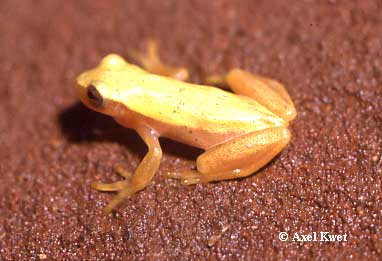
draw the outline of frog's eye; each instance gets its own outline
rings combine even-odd
[[[87,96],[90,103],[92,105],[96,108],[99,108],[103,106],[103,98],[101,94],[98,91],[95,86],[91,85],[90,84],[87,88]]]

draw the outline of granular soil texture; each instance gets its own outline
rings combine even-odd
[[[382,116],[382,15],[381,1],[288,1],[280,0],[248,1],[244,0],[188,1],[165,0],[97,1],[22,1],[1,0],[0,5],[0,143],[0,255],[2,260],[29,259],[139,259],[155,260],[280,258],[285,259],[307,258],[376,259],[382,256]],[[156,39],[160,44],[160,55],[168,64],[190,67],[193,82],[198,82],[207,75],[223,73],[230,68],[237,67],[274,78],[285,84],[297,108],[298,116],[289,126],[293,136],[289,146],[257,174],[242,179],[192,186],[182,186],[179,181],[163,178],[168,170],[191,167],[200,150],[167,140],[162,140],[164,159],[152,183],[147,188],[128,199],[112,214],[105,216],[100,212],[115,194],[94,191],[89,187],[93,180],[115,181],[121,178],[112,171],[113,164],[121,164],[132,172],[147,151],[145,145],[134,131],[122,128],[111,119],[89,110],[80,104],[75,92],[75,76],[98,63],[104,55],[113,52],[125,55],[128,48],[142,49],[147,38]],[[347,236],[347,241],[328,242],[292,241],[295,233],[307,235],[315,231]],[[289,238],[286,242],[279,239],[279,232],[288,232]]]

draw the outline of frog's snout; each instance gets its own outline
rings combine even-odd
[[[76,77],[77,89],[78,87],[82,87],[82,88],[86,86],[87,86],[86,78],[87,80],[88,76],[88,73],[86,72],[84,72],[82,73]]]

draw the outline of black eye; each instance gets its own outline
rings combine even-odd
[[[103,106],[103,98],[101,95],[93,85],[89,85],[87,88],[87,94],[89,101],[94,107],[98,108]]]

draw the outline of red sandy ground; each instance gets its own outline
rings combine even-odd
[[[5,259],[87,259],[91,258],[114,259],[130,258],[159,259],[217,258],[221,259],[261,257],[274,258],[377,258],[382,256],[382,116],[382,1],[290,1],[278,0],[250,1],[240,0],[198,1],[156,0],[118,1],[22,1],[1,0],[0,8],[0,258]],[[78,73],[95,65],[101,57],[111,52],[126,55],[127,48],[142,48],[146,38],[156,38],[161,44],[160,54],[167,63],[189,67],[195,83],[208,73],[222,73],[233,67],[239,67],[277,79],[285,84],[298,110],[298,117],[291,123],[292,141],[282,153],[261,170],[262,180],[255,175],[243,179],[186,187],[174,180],[165,180],[163,172],[176,168],[189,168],[200,151],[171,141],[163,141],[164,159],[152,183],[144,190],[125,201],[113,215],[103,216],[100,211],[114,195],[91,190],[90,183],[95,180],[112,181],[119,178],[111,169],[114,163],[122,163],[128,169],[133,171],[146,151],[145,145],[133,131],[125,130],[106,117],[90,111],[79,104],[74,87],[74,78]],[[282,231],[305,234],[323,231],[348,235],[348,242],[281,242],[277,235]]]

